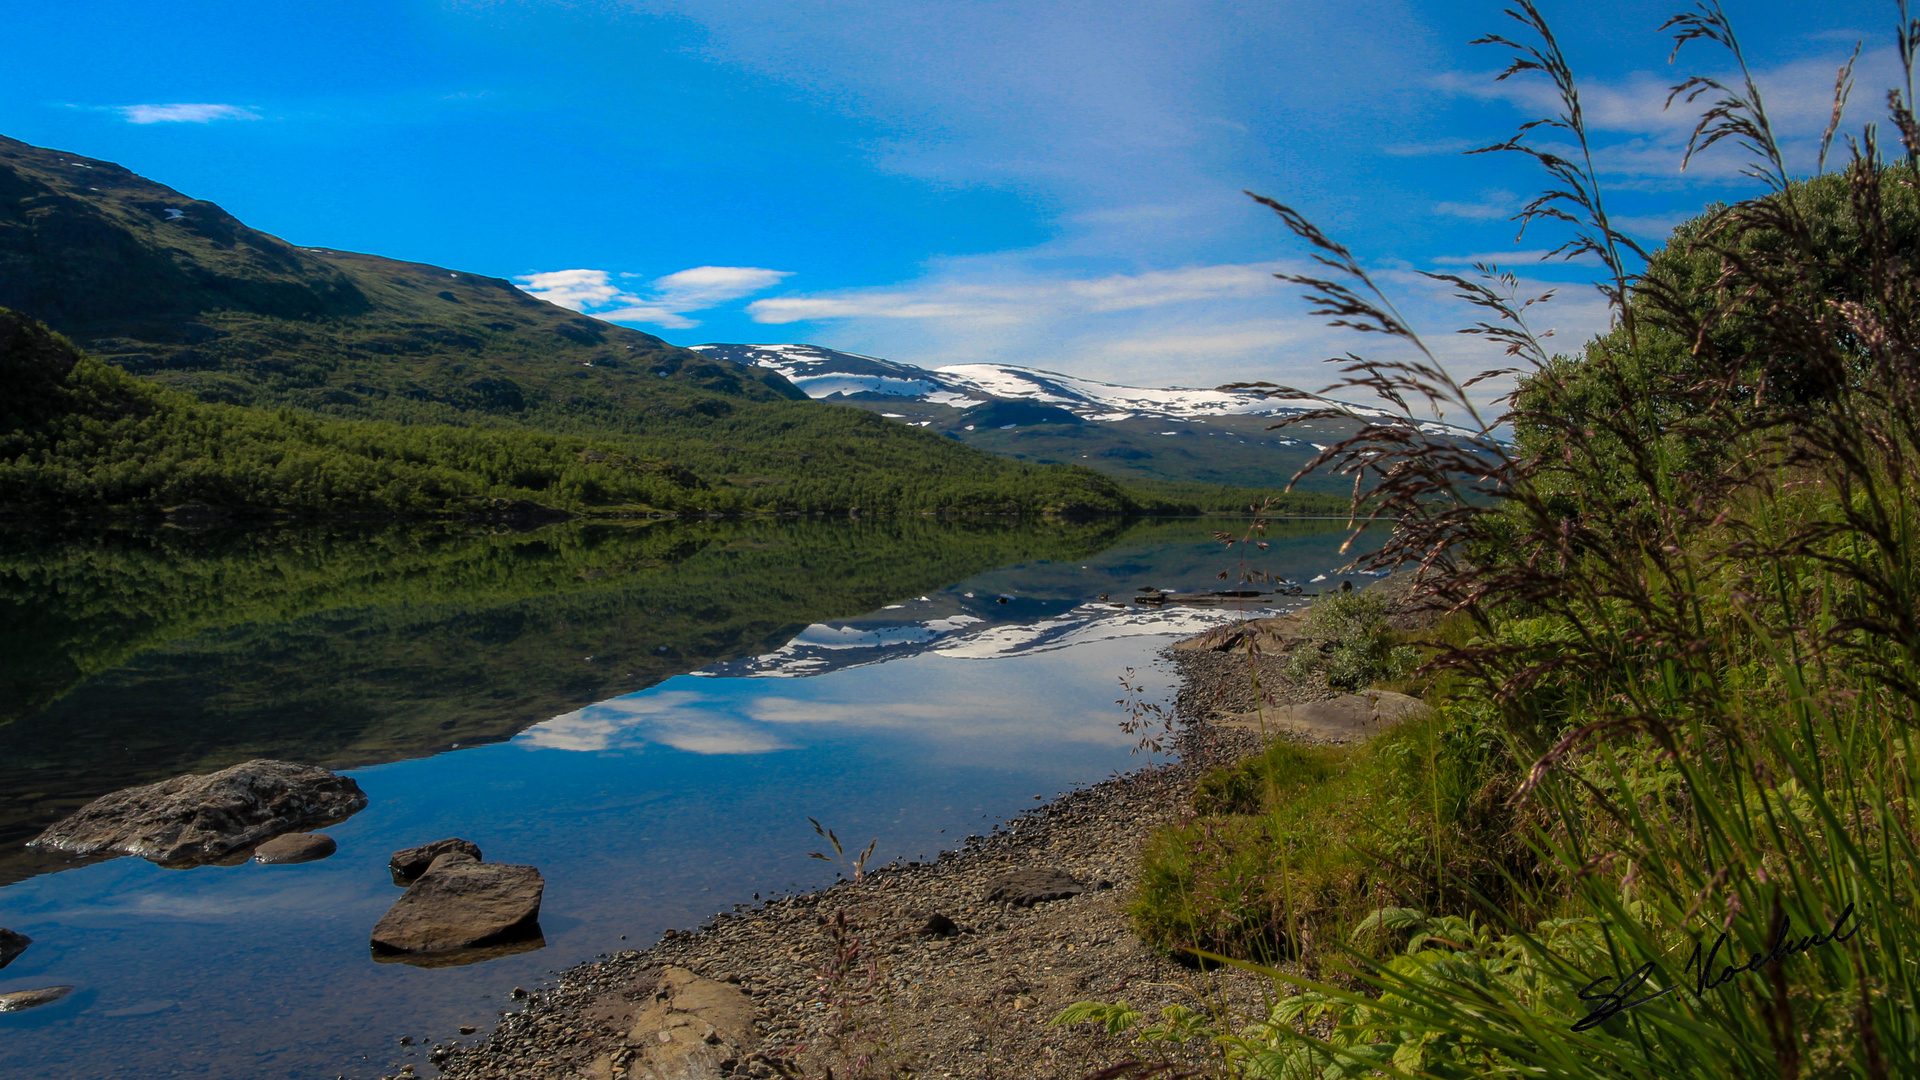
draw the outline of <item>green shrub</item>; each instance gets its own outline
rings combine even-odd
[[[1303,640],[1290,659],[1288,675],[1304,683],[1320,672],[1331,687],[1351,691],[1407,676],[1418,663],[1414,649],[1394,644],[1394,636],[1386,627],[1386,602],[1378,594],[1363,591],[1348,593],[1331,593],[1317,599],[1301,623]]]

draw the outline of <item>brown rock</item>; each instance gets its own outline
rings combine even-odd
[[[668,967],[662,972],[651,1003],[636,1018],[625,1042],[636,1052],[627,1065],[627,1075],[634,1080],[707,1080],[728,1075],[721,1063],[734,1062],[757,1048],[760,1040],[754,1029],[755,1010],[750,998],[739,988],[701,977],[684,968]]]
[[[1227,652],[1245,649],[1250,635],[1258,652],[1272,655],[1291,651],[1299,642],[1300,616],[1290,614],[1229,623],[1176,643],[1170,647],[1177,651],[1204,651]]]
[[[189,775],[105,795],[44,832],[28,846],[48,847],[75,854],[118,853],[138,855],[157,863],[183,865],[211,862],[255,846],[284,832],[303,830],[343,820],[366,806],[367,800],[355,781],[319,767],[260,759],[206,775]]]
[[[444,852],[379,921],[370,938],[375,952],[428,954],[491,945],[537,936],[539,932],[537,920],[545,882],[535,867],[478,863],[461,853],[457,859]]]
[[[0,928],[0,968],[5,968],[31,944],[32,938],[5,928]]]
[[[540,950],[546,947],[543,933],[537,925],[527,932],[531,936],[515,936],[510,940],[493,944],[432,953],[390,953],[373,950],[371,958],[375,963],[404,965],[421,969],[440,969],[475,965],[507,957]]]
[[[72,992],[75,987],[68,985],[5,993],[0,995],[0,1013],[17,1012],[43,1005],[62,999]]]
[[[1014,871],[1000,875],[987,882],[986,899],[990,902],[1002,902],[1018,907],[1029,907],[1038,903],[1068,898],[1083,893],[1086,888],[1084,884],[1063,871],[1052,868],[1036,868]]]
[[[330,837],[321,833],[289,833],[276,837],[254,849],[253,860],[262,864],[275,865],[301,863],[325,858],[337,851],[337,843]]]
[[[1225,717],[1214,722],[1224,726],[1259,731],[1263,724],[1267,735],[1286,733],[1325,743],[1343,743],[1361,741],[1408,720],[1425,714],[1427,706],[1417,698],[1391,691],[1367,690],[1360,693],[1266,710],[1265,714],[1249,713]]]
[[[451,851],[462,851],[476,861],[482,860],[481,850],[472,842],[458,838],[447,838],[424,845],[394,852],[390,859],[389,868],[395,885],[407,886],[427,871],[437,857]]]

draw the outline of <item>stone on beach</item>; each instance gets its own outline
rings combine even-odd
[[[427,844],[394,852],[389,861],[389,870],[396,885],[406,886],[425,873],[438,857],[449,852],[463,852],[476,862],[482,859],[481,850],[472,842],[459,838],[447,838]]]
[[[1029,907],[1039,903],[1069,898],[1086,892],[1086,885],[1066,872],[1052,868],[1037,868],[1014,871],[1000,875],[987,882],[986,899],[990,902],[1002,902],[1018,907]]]
[[[682,967],[666,967],[661,974],[651,1002],[635,1018],[625,1042],[635,1053],[625,1066],[627,1076],[639,1080],[716,1080],[729,1074],[737,1063],[761,1043],[754,1026],[755,1008],[751,998],[737,987],[702,977]]]
[[[5,968],[32,943],[32,939],[25,935],[0,926],[0,968]]]
[[[321,833],[288,833],[270,840],[256,848],[253,854],[253,861],[269,865],[295,864],[323,859],[333,854],[337,849],[337,844],[331,837]]]
[[[113,853],[138,855],[160,864],[196,864],[212,862],[285,833],[338,822],[366,807],[367,799],[354,780],[320,767],[259,759],[206,775],[184,775],[154,784],[124,789],[102,796],[42,833],[29,846],[50,848],[78,855]]]
[[[1427,707],[1420,699],[1396,692],[1372,689],[1329,699],[1285,706],[1267,710],[1264,715],[1254,712],[1219,718],[1214,722],[1223,726],[1257,731],[1264,727],[1269,737],[1284,733],[1326,743],[1344,743],[1363,740],[1426,713]]]
[[[376,952],[428,954],[489,945],[537,935],[540,905],[544,886],[543,877],[534,866],[477,863],[463,851],[443,852],[391,907],[372,931],[371,943]]]
[[[1244,649],[1250,635],[1260,651],[1269,654],[1285,653],[1295,647],[1299,641],[1301,619],[1298,615],[1288,614],[1257,619],[1243,620],[1227,624],[1174,644],[1169,648],[1181,652],[1207,651],[1226,652]]]

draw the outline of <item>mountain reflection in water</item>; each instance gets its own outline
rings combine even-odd
[[[809,623],[862,613],[1007,563],[1078,558],[1107,546],[1127,530],[1115,522],[1026,526],[917,520],[826,522],[786,519],[598,526],[587,523],[496,535],[457,527],[283,528],[193,534],[171,529],[58,537],[0,533],[0,874],[0,884],[48,867],[47,858],[21,852],[23,842],[92,798],[119,788],[265,756],[344,769],[501,741],[534,723],[583,703],[626,694],[714,662],[777,650]]]
[[[1127,666],[1157,695],[1172,687],[1152,654],[1174,636],[1233,613],[1113,606],[1142,586],[1203,591],[1238,559],[1208,538],[1231,521],[1023,524],[778,519],[549,528],[501,535],[450,527],[0,537],[0,921],[36,941],[0,975],[0,992],[71,983],[73,995],[0,1020],[0,1055],[9,1076],[363,1077],[390,1073],[406,1056],[398,1037],[448,1039],[460,1025],[489,1023],[506,989],[609,949],[642,945],[751,895],[827,881],[806,816],[880,845],[880,859],[927,857],[1050,793],[1133,765],[1114,701]],[[340,851],[316,863],[172,871],[128,857],[80,867],[20,849],[41,827],[105,791],[262,756],[351,768],[372,804],[329,832]],[[537,864],[549,883],[541,915],[546,948],[431,969],[369,959],[368,931],[398,894],[384,868],[389,851],[451,834],[475,840],[491,861]],[[1341,564],[1339,522],[1276,523],[1262,568],[1305,579]]]

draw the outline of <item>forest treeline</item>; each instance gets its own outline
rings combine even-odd
[[[284,408],[272,410],[201,401],[155,385],[87,356],[33,319],[0,309],[0,508],[18,514],[90,510],[150,513],[185,506],[240,513],[305,515],[650,514],[864,511],[1077,516],[1236,509],[1251,493],[1198,486],[1168,494],[1145,494],[1085,468],[1009,462],[852,408],[793,401],[745,402],[719,415],[658,416],[638,433],[556,434],[517,428],[338,420]],[[1300,513],[1336,511],[1339,500],[1304,494],[1293,499]]]

